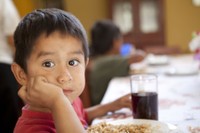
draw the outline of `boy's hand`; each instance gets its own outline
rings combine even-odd
[[[130,103],[132,103],[131,98],[131,94],[126,94],[128,95],[125,95],[119,98],[111,103],[113,108],[113,111],[118,110],[122,108],[132,108],[132,104]]]
[[[144,51],[140,50],[135,50],[137,51],[133,51],[135,52],[131,54],[128,61],[129,63],[130,64],[140,62],[144,60],[146,56],[146,53]]]
[[[51,110],[55,104],[59,99],[59,98],[63,98],[63,101],[65,97],[63,93],[61,88],[53,84],[49,83],[48,82],[46,78],[41,76],[36,76],[38,77],[33,77],[27,85],[28,86],[22,86],[19,91],[18,94],[26,103],[32,106],[37,107],[47,108]]]

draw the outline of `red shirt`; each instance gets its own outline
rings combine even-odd
[[[22,110],[22,114],[18,120],[18,121],[15,127],[14,132],[15,133],[37,133],[56,133],[56,131],[53,119],[51,114],[49,113],[44,112],[40,112],[32,111],[27,109],[27,104]],[[80,98],[77,98],[73,103],[74,110],[75,110],[81,122],[86,129],[88,126],[87,121],[87,117],[86,112],[85,112],[81,101]]]

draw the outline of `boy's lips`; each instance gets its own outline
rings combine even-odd
[[[66,90],[68,89],[65,90],[64,88],[63,92],[68,94],[73,92],[73,90],[68,90],[70,89]]]

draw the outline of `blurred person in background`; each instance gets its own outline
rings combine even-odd
[[[20,115],[21,109],[21,103],[22,103],[17,94],[18,88],[19,87],[11,71],[11,64],[13,61],[14,51],[15,51],[13,39],[13,35],[16,27],[20,19],[20,18],[17,11],[15,6],[14,5],[13,1],[9,0],[0,0],[0,103],[1,107],[0,112],[0,122],[1,120],[0,128],[0,132],[3,133],[12,133],[17,120],[19,115]]]
[[[129,74],[129,68],[130,64],[139,62],[143,60],[146,54],[142,51],[138,51],[134,50],[129,55],[125,56],[123,56],[120,54],[123,43],[123,39],[122,34],[118,26],[117,26],[110,20],[102,20],[95,22],[91,29],[91,43],[90,47],[91,53],[90,62],[88,66],[89,72],[89,76],[88,82],[90,90],[92,106],[100,103],[104,95],[110,81],[113,77],[128,76]]]

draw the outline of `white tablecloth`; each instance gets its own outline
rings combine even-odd
[[[198,70],[197,73],[187,73],[182,75],[181,73],[173,75],[168,75],[165,73],[173,67],[180,68],[181,70],[186,69],[187,72],[189,68],[192,72],[194,68],[193,65],[196,65],[196,63],[193,59],[192,55],[181,55],[183,56],[170,57],[170,61],[168,65],[158,66],[146,66],[146,72],[156,73],[158,76],[158,91],[159,97],[158,95],[159,101],[159,121],[166,122],[173,124],[177,126],[185,132],[189,132],[189,128],[200,128],[200,75]],[[110,82],[107,90],[103,99],[101,103],[103,104],[114,100],[130,92],[130,81],[129,76],[125,77],[119,77],[113,78]],[[97,123],[101,121],[110,121],[115,119],[113,114],[99,119],[95,119],[94,123]],[[131,112],[129,109],[123,109],[118,111],[118,113],[124,113],[130,116]]]

